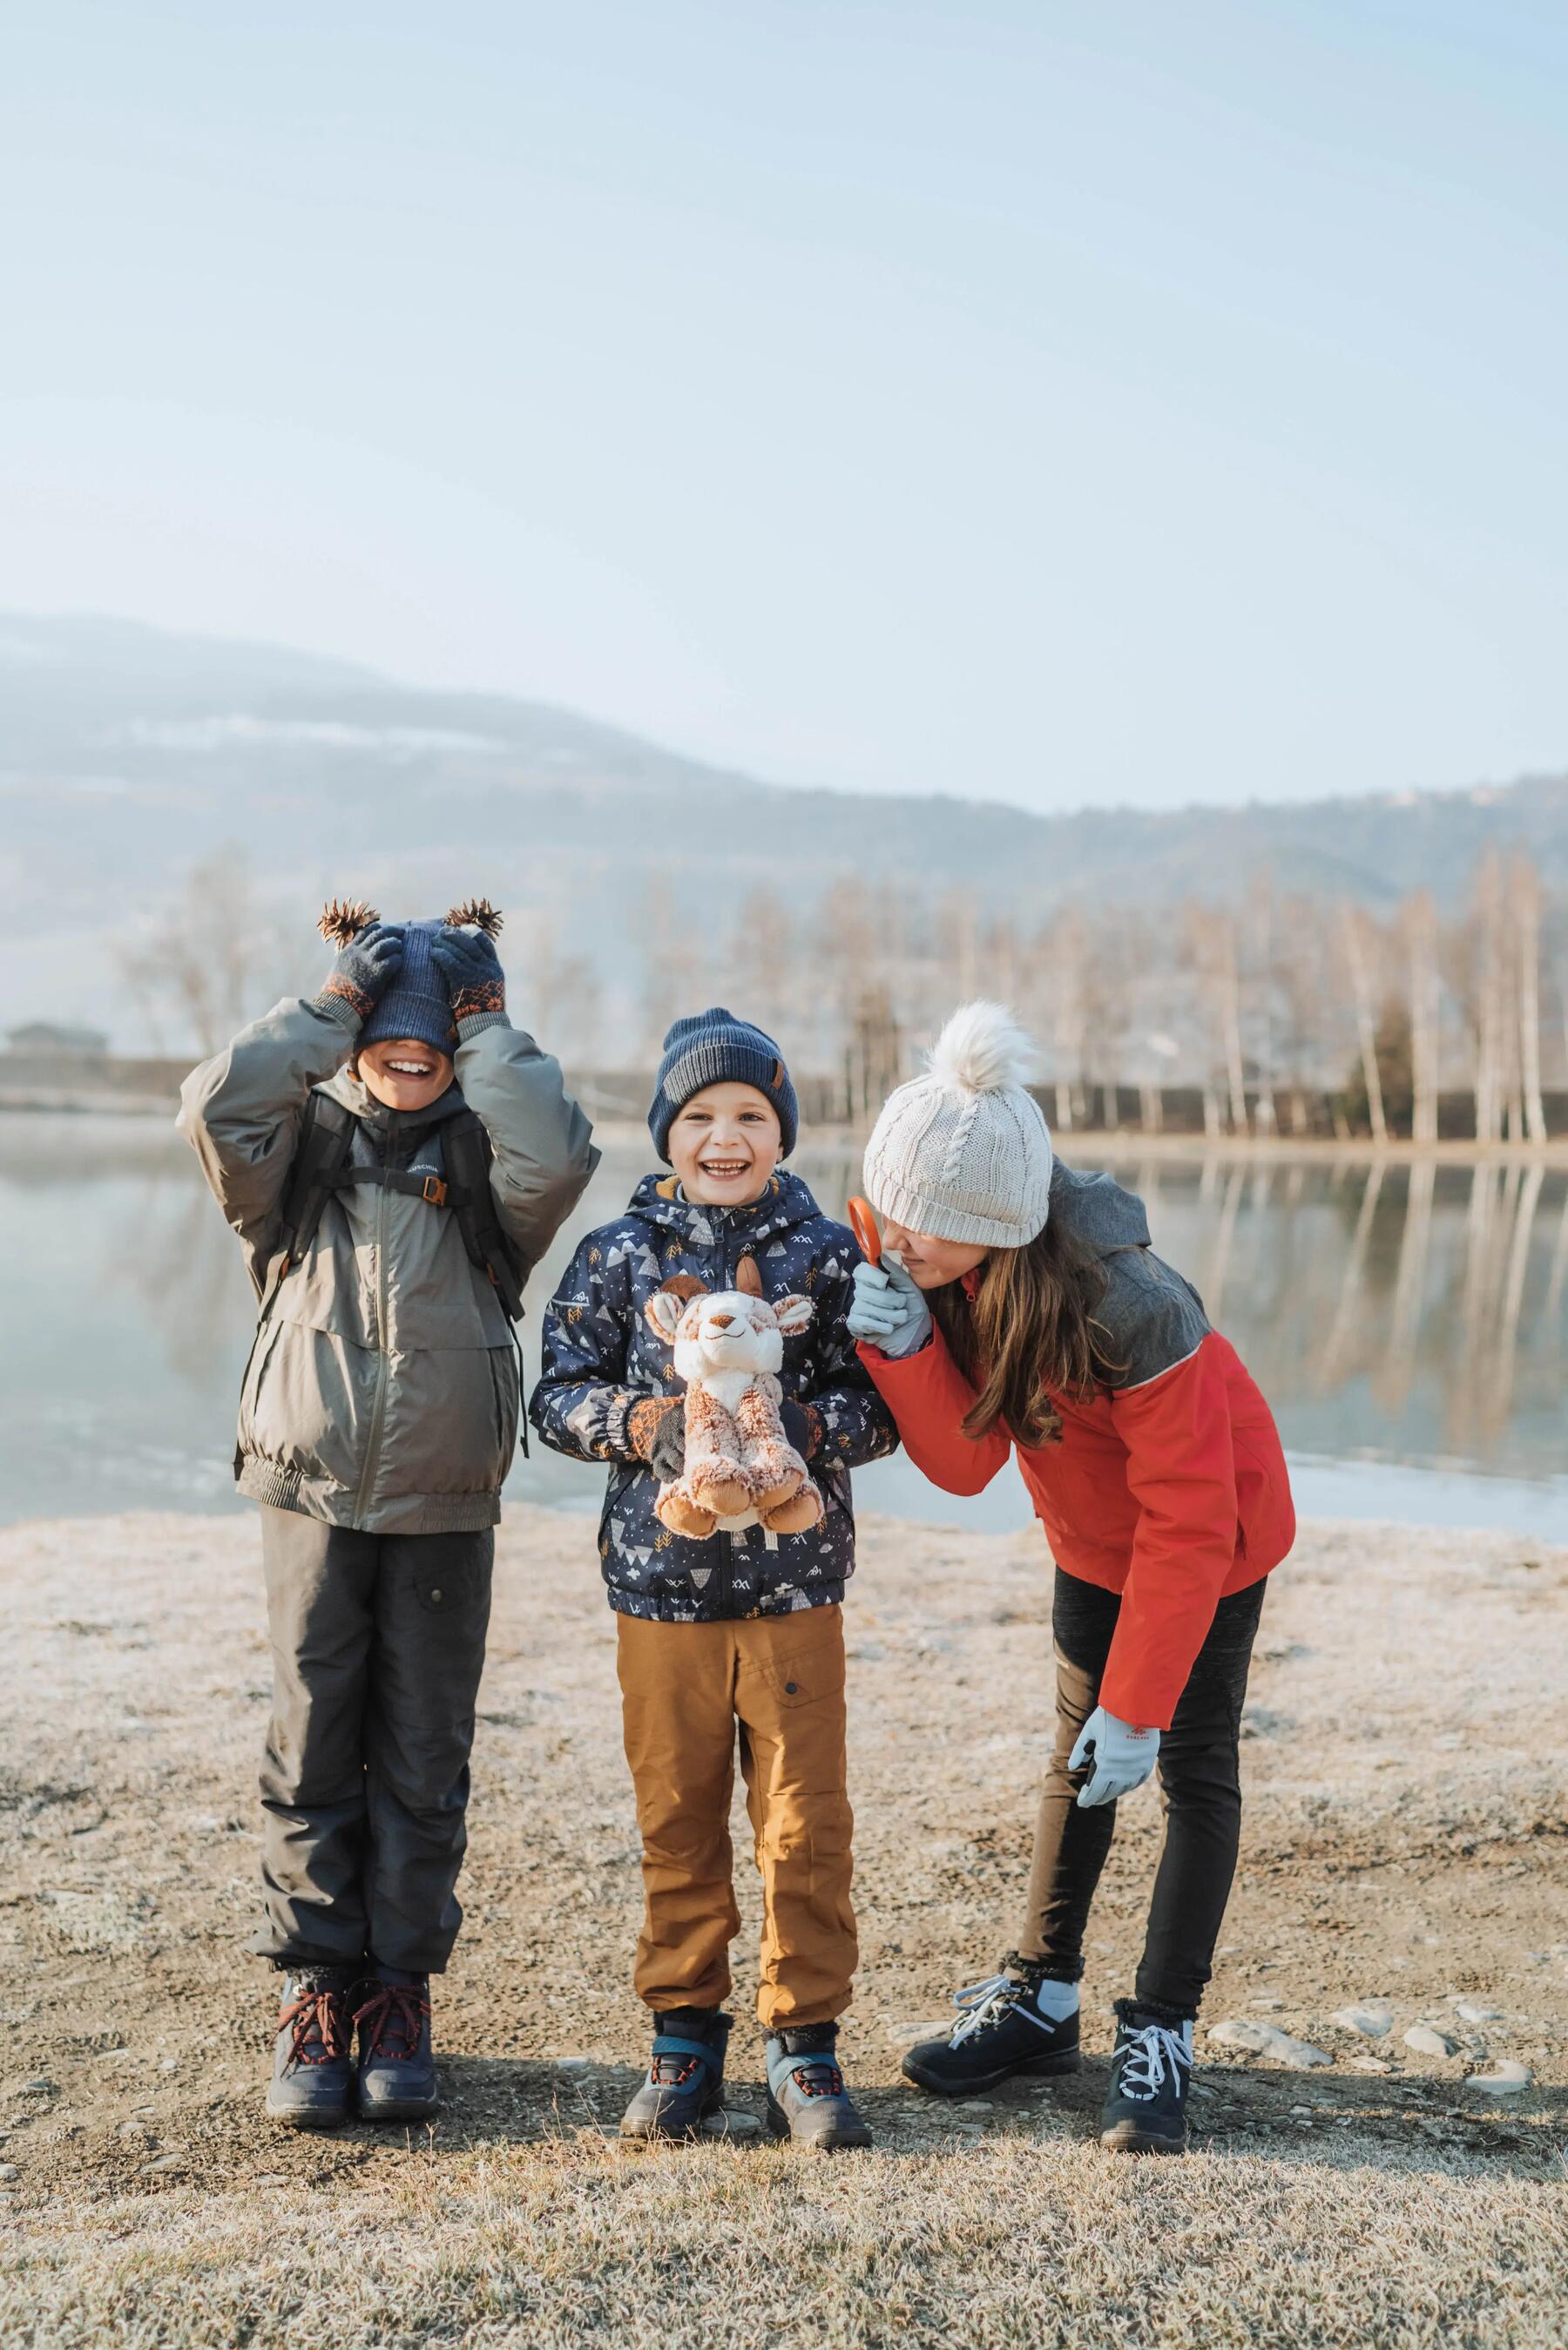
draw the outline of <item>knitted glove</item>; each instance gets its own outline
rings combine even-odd
[[[781,1405],[781,1419],[785,1439],[805,1461],[810,1461],[821,1447],[825,1431],[822,1417],[816,1407],[785,1399]]]
[[[846,1320],[848,1332],[858,1341],[870,1344],[889,1358],[900,1358],[916,1353],[926,1344],[932,1328],[931,1312],[921,1291],[897,1258],[888,1254],[878,1267],[863,1261],[856,1265],[853,1276],[854,1296]]]
[[[464,1027],[469,1023],[493,1024],[505,1015],[504,977],[493,941],[484,932],[448,927],[437,933],[431,946],[431,958],[447,986],[460,1038],[478,1030]]]
[[[684,1396],[646,1396],[633,1406],[628,1417],[628,1434],[636,1453],[646,1462],[661,1482],[673,1483],[683,1474],[685,1453],[685,1424]]]
[[[1160,1744],[1159,1730],[1131,1726],[1098,1706],[1089,1715],[1069,1757],[1070,1773],[1088,1766],[1089,1775],[1076,1796],[1078,1807],[1094,1807],[1113,1802],[1145,1783],[1155,1770]]]
[[[361,931],[337,956],[329,975],[315,1000],[317,1007],[347,1026],[358,1028],[400,969],[404,959],[403,926],[377,922]]]

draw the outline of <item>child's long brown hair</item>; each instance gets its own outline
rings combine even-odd
[[[1060,1440],[1061,1422],[1050,1395],[1082,1395],[1119,1367],[1103,1350],[1104,1329],[1094,1317],[1108,1285],[1104,1265],[1053,1217],[1039,1235],[1022,1247],[992,1249],[981,1268],[971,1305],[955,1282],[928,1293],[932,1313],[957,1363],[980,1396],[962,1423],[963,1433],[978,1439],[1001,1419],[1018,1444],[1032,1449]]]

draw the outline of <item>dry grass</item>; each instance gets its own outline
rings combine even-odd
[[[684,2152],[623,2151],[610,2133],[640,2064],[643,2026],[625,1985],[638,1896],[630,1804],[618,1745],[610,1640],[586,1521],[519,1511],[509,1523],[481,1734],[465,1936],[439,2002],[450,2101],[438,2128],[415,2144],[358,2129],[326,2142],[270,2134],[257,2114],[268,1978],[236,1953],[254,1902],[253,1777],[266,1680],[251,1522],[147,1518],[15,1529],[1,1539],[0,1875],[0,2158],[18,2174],[0,2193],[0,2341],[23,2345],[719,2344],[1240,2345],[1561,2345],[1568,2337],[1568,1908],[1559,1763],[1540,1759],[1540,1723],[1563,1717],[1568,1556],[1505,1538],[1312,1528],[1270,1597],[1253,1693],[1246,1855],[1209,2014],[1263,2014],[1331,2049],[1334,2066],[1298,2075],[1226,2054],[1203,2067],[1199,2148],[1185,2163],[1111,2162],[1094,2145],[1112,1996],[1130,1970],[1158,1826],[1152,1805],[1127,1806],[1095,1925],[1085,2074],[953,2109],[898,2084],[900,2045],[1008,1941],[1048,1700],[1047,1579],[1034,1541],[872,1525],[850,1614],[864,1967],[846,2051],[879,2137],[876,2153],[824,2164],[745,2139]],[[1471,1993],[1501,2011],[1449,2061],[1414,2058],[1399,2033]],[[1481,2041],[1534,2067],[1530,2095],[1493,2106],[1462,2085]],[[1394,2002],[1396,2030],[1375,2052],[1330,2024],[1333,2008],[1376,1993]],[[732,2106],[756,2110],[757,2050],[742,2022],[754,1970],[742,1950]]]
[[[976,2148],[825,2163],[753,2147],[624,2158],[597,2138],[452,2158],[414,2153],[390,2188],[320,2195],[297,2186],[213,2199],[195,2191],[109,2205],[69,2231],[25,2230],[6,2251],[0,2334],[16,2345],[289,2345],[291,2350],[440,2342],[691,2345],[730,2341],[844,2345],[950,2340],[979,2345],[1503,2345],[1561,2350],[1568,2241],[1559,2188],[1469,2176],[1203,2155],[1181,2164],[1108,2165],[1085,2146],[1020,2134]]]

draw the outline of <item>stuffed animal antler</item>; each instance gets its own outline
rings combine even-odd
[[[674,1348],[674,1367],[685,1382],[685,1466],[680,1479],[661,1484],[655,1507],[661,1523],[678,1534],[702,1539],[721,1527],[733,1532],[759,1522],[774,1533],[799,1533],[819,1523],[826,1506],[803,1459],[784,1434],[780,1408],[784,1394],[776,1374],[782,1363],[784,1336],[806,1327],[814,1312],[810,1299],[792,1294],[771,1304],[763,1296],[755,1263],[744,1257],[732,1292],[711,1293],[691,1275],[675,1276],[649,1297],[645,1310],[651,1327]]]

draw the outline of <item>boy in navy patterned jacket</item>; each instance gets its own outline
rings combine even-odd
[[[894,1451],[898,1436],[844,1326],[858,1252],[849,1231],[822,1215],[804,1181],[777,1167],[795,1143],[796,1098],[775,1044],[719,1006],[670,1026],[649,1123],[670,1176],[644,1178],[624,1214],[583,1242],[545,1317],[543,1373],[530,1417],[555,1450],[611,1467],[598,1545],[618,1631],[626,1746],[636,1788],[647,1904],[634,1980],[655,2021],[652,2066],[621,2124],[627,2137],[691,2137],[722,2104],[730,1943],[738,1929],[728,1824],[737,1736],[765,1899],[758,2016],[767,2035],[768,2119],[774,2131],[827,2147],[870,2143],[836,2063],[836,2020],[848,2005],[857,1948],[850,1898],[852,1817],[846,1792],[843,1589],[855,1564],[849,1469]],[[782,1419],[826,1503],[822,1522],[802,1534],[771,1534],[760,1524],[701,1539],[672,1534],[654,1513],[659,1484],[681,1472],[685,1405],[668,1342],[649,1323],[647,1302],[676,1275],[711,1290],[733,1290],[753,1275],[763,1297],[805,1295],[815,1308],[807,1327],[784,1341]]]

